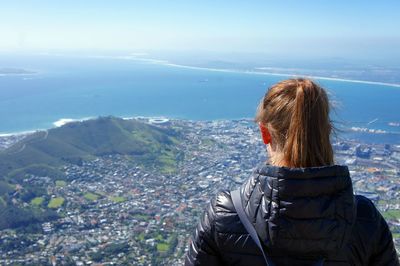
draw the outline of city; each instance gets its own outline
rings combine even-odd
[[[61,218],[42,223],[40,233],[8,229],[0,231],[0,265],[182,265],[190,239],[199,218],[210,199],[220,190],[236,188],[246,179],[256,166],[266,161],[265,147],[262,143],[256,125],[250,120],[191,121],[187,120],[150,120],[142,117],[141,120],[159,127],[173,128],[182,133],[183,141],[177,145],[184,154],[184,159],[180,162],[176,171],[168,173],[153,167],[146,168],[137,163],[128,155],[109,155],[96,158],[76,164],[66,164],[60,169],[67,178],[63,180],[56,180],[50,176],[27,176],[14,193],[21,191],[26,187],[34,185],[45,188],[46,196],[32,198],[29,203],[15,199],[15,204],[46,207],[57,212]],[[352,176],[355,193],[367,196],[377,205],[391,228],[397,251],[400,247],[400,146],[380,144],[366,144],[353,140],[337,139],[334,143],[337,164],[348,164]],[[0,145],[3,149],[19,139],[9,136],[0,138]]]

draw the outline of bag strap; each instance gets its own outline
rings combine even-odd
[[[263,248],[257,233],[255,229],[244,210],[243,205],[241,199],[240,189],[236,189],[238,190],[231,191],[231,195],[232,201],[241,222],[261,252],[267,265],[268,266],[275,266],[275,265],[269,257],[268,257]],[[317,266],[321,266],[325,263],[323,258],[319,260],[313,265]]]
[[[231,195],[232,201],[240,220],[248,233],[249,233],[251,237],[258,247],[262,254],[267,265],[268,266],[273,266],[275,265],[271,260],[265,253],[255,229],[249,220],[243,208],[242,202],[241,200],[240,189],[236,189],[238,190],[231,191]]]

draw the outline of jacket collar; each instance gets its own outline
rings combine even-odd
[[[327,177],[338,176],[349,177],[349,171],[347,166],[340,165],[324,166],[316,167],[300,168],[296,168],[280,167],[267,164],[259,166],[256,170],[257,173],[261,175],[280,178],[293,178],[302,179],[318,177]]]

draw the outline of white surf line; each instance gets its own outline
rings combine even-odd
[[[58,120],[54,122],[53,121],[53,125],[56,127],[60,127],[66,124],[77,121],[79,120],[68,118],[62,118]]]
[[[73,118],[62,118],[52,123],[54,127],[60,127],[70,123],[77,122],[81,122],[97,118],[95,117],[84,117],[82,118],[77,119]]]
[[[218,72],[235,73],[249,74],[262,75],[274,76],[287,77],[305,77],[313,79],[334,81],[343,82],[357,83],[373,85],[379,85],[400,88],[400,84],[394,83],[380,82],[360,80],[353,79],[337,78],[310,75],[300,74],[281,73],[269,72],[264,72],[249,70],[227,69],[212,68],[191,66],[172,63],[165,60],[161,60],[152,58],[147,58],[139,57],[133,54],[129,55],[116,56],[98,55],[88,55],[84,56],[80,55],[74,57],[87,58],[111,59],[124,60],[141,61],[156,64],[174,67],[210,71]],[[50,54],[48,55],[63,56],[67,57],[71,55],[57,54]]]
[[[81,122],[93,119],[95,119],[101,116],[96,116],[98,117],[85,117],[77,119],[69,118],[62,118],[52,123],[52,127],[46,128],[40,128],[32,130],[23,131],[19,131],[7,133],[0,133],[0,138],[7,137],[22,135],[28,135],[33,134],[39,132],[44,132],[48,133],[47,131],[53,128],[61,127],[62,126],[69,123],[76,122]],[[46,135],[44,139],[46,139],[48,135]]]
[[[6,137],[22,135],[27,135],[35,133],[38,131],[40,131],[43,129],[39,129],[37,130],[33,130],[16,132],[6,133],[0,133],[0,137]]]
[[[169,63],[159,63],[167,66],[184,68],[191,69],[211,71],[217,72],[240,73],[245,74],[266,75],[270,76],[291,77],[305,77],[313,79],[334,81],[343,82],[357,83],[373,85],[379,85],[393,87],[400,88],[400,84],[392,83],[380,82],[360,80],[350,79],[336,78],[320,76],[315,76],[311,75],[282,73],[254,71],[250,70],[244,71],[246,70],[225,69],[211,68],[203,67],[189,66],[177,64]]]

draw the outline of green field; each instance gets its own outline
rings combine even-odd
[[[168,243],[158,243],[157,246],[157,251],[160,252],[165,252],[169,250],[170,246]]]
[[[123,197],[119,196],[113,196],[109,198],[111,199],[111,200],[116,203],[120,203],[125,201],[127,200]]]
[[[65,181],[61,180],[56,180],[56,186],[58,187],[62,187],[66,186],[67,183]]]
[[[42,205],[42,204],[44,200],[44,198],[42,197],[36,197],[32,199],[30,203],[31,205],[38,206]]]
[[[212,139],[205,139],[202,141],[202,145],[207,146],[212,146],[216,144],[216,141]]]
[[[145,239],[145,235],[144,232],[141,232],[138,237],[139,241],[143,241]]]
[[[160,253],[164,253],[170,251],[170,250],[175,248],[178,242],[177,241],[177,237],[175,234],[171,235],[169,235],[166,239],[164,234],[164,236],[160,233],[159,233],[153,236],[156,241],[158,242],[156,246],[158,252]]]
[[[162,167],[161,165],[160,171],[163,173],[172,173],[176,172],[176,169],[178,161],[177,156],[174,152],[167,150],[163,152],[162,152],[159,157],[159,162],[161,162]]]
[[[145,214],[137,213],[133,215],[134,218],[139,220],[143,220],[147,221],[149,218],[149,216]]]
[[[89,192],[84,194],[84,198],[91,201],[96,201],[99,197],[99,195],[92,193]]]
[[[382,214],[385,219],[400,219],[400,210],[388,210],[382,213]]]
[[[0,208],[7,206],[7,204],[4,199],[0,196]]]
[[[60,197],[55,197],[57,198],[52,198],[49,203],[48,206],[48,208],[59,208],[64,202],[64,198]]]

